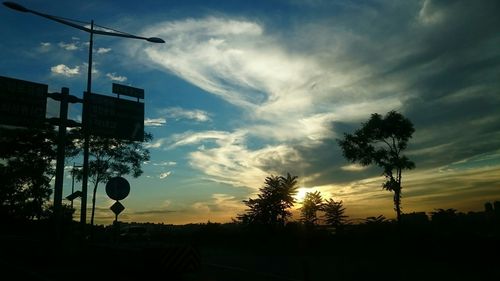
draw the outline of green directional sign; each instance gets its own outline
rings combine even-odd
[[[11,78],[0,76],[0,124],[25,127],[40,127],[45,123],[47,94],[48,87],[47,85]]]
[[[139,99],[144,99],[144,89],[137,88],[129,86],[113,83],[112,86],[112,92],[118,94],[129,96],[131,97],[135,97]]]
[[[92,135],[111,138],[124,139],[136,141],[143,141],[144,133],[144,103],[107,96],[93,93],[91,94],[85,93],[84,104],[84,116],[83,125],[86,130]]]

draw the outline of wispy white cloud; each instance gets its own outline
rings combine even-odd
[[[61,64],[51,67],[51,71],[53,74],[66,76],[67,77],[72,77],[80,74],[80,67],[78,66],[76,66],[72,68],[68,66],[63,64]]]
[[[160,180],[161,179],[164,179],[171,175],[172,173],[172,171],[166,171],[168,172],[164,172],[159,175]]]
[[[498,68],[483,63],[497,56],[498,50],[492,47],[498,39],[498,30],[480,21],[466,30],[455,29],[464,14],[476,19],[481,13],[493,14],[492,5],[466,4],[461,3],[448,7],[436,1],[415,2],[387,2],[376,7],[368,5],[344,5],[337,17],[319,18],[298,24],[282,33],[278,28],[268,28],[259,22],[240,18],[212,17],[164,22],[148,27],[143,33],[156,34],[168,43],[143,49],[133,46],[129,49],[136,58],[148,64],[154,63],[159,67],[234,105],[241,117],[238,123],[226,131],[185,132],[168,140],[169,147],[196,144],[189,156],[191,165],[216,180],[236,185],[255,186],[250,177],[262,178],[273,170],[253,159],[262,152],[274,150],[283,153],[291,159],[304,159],[301,153],[305,148],[313,156],[324,154],[325,144],[368,119],[370,114],[398,110],[415,120],[417,131],[408,152],[412,159],[419,157],[421,161],[436,162],[436,154],[443,161],[455,161],[497,149],[497,144],[493,143],[498,116],[493,109],[498,107],[498,99],[492,99],[491,94],[498,86],[491,71]],[[329,161],[329,170],[319,166],[309,172],[315,175],[335,171],[352,176],[358,168],[340,163],[343,159],[336,146]],[[467,125],[467,131],[478,132],[474,135],[474,149],[467,149],[472,139],[461,133],[466,129],[457,129],[462,125]],[[478,108],[488,107],[487,113],[463,109],[476,102]],[[464,111],[471,121],[453,123],[457,116],[465,120]],[[479,83],[476,77],[479,73],[489,82]],[[473,75],[467,69],[484,65]],[[451,81],[475,84],[465,88]],[[453,40],[442,40],[442,33],[447,32]],[[473,46],[463,43],[465,38],[478,43]],[[252,139],[251,147],[245,144]],[[387,26],[394,27],[388,33]]]
[[[159,109],[159,113],[167,116],[165,117],[170,118],[178,120],[183,119],[193,120],[199,122],[204,122],[211,121],[210,114],[207,112],[202,110],[196,109],[186,109],[178,107],[170,107],[160,110]]]
[[[52,50],[52,44],[49,42],[41,42],[38,48],[37,49],[38,52],[42,53],[46,53]]]
[[[160,23],[144,32],[158,35],[168,41],[164,46],[146,48],[146,54],[150,60],[201,88],[230,102],[242,110],[246,124],[230,132],[222,131],[189,132],[172,136],[170,147],[193,144],[203,147],[189,155],[191,165],[215,179],[235,185],[258,186],[257,182],[271,172],[271,165],[262,163],[265,156],[278,166],[272,171],[283,169],[288,164],[301,160],[301,155],[292,147],[301,146],[305,147],[319,145],[326,139],[336,137],[331,123],[365,119],[370,113],[385,109],[390,110],[401,105],[397,96],[363,95],[363,101],[347,95],[357,90],[356,82],[370,73],[364,68],[350,69],[323,64],[315,54],[292,52],[284,45],[265,32],[265,28],[257,22],[211,17],[209,18]],[[202,121],[207,120],[206,116],[176,108],[170,108],[162,112],[172,118],[180,116]],[[250,149],[244,144],[249,137],[258,138],[262,143],[279,142],[279,145],[266,145]],[[213,143],[207,146],[207,140]],[[279,159],[273,159],[277,154]]]
[[[341,169],[345,171],[353,172],[357,172],[366,170],[369,167],[365,166],[362,166],[358,164],[349,164],[351,165],[342,166]]]
[[[227,194],[222,194],[216,193],[218,194],[212,194],[210,200],[200,202],[196,202],[192,204],[191,208],[198,212],[205,213],[207,216],[214,213],[233,214],[244,209],[244,205],[243,207],[240,200],[236,199],[234,196]]]
[[[401,105],[397,95],[377,95],[378,91],[368,92],[356,84],[360,79],[371,75],[371,70],[362,66],[345,68],[346,62],[330,65],[326,65],[319,54],[294,52],[290,51],[284,43],[276,40],[271,34],[267,34],[264,27],[256,22],[213,17],[161,23],[150,28],[146,33],[157,34],[168,41],[163,47],[148,47],[145,51],[150,60],[203,89],[241,108],[249,122],[246,129],[261,139],[309,143],[324,139],[332,136],[330,123],[334,121],[346,121],[351,116],[356,115],[365,117],[370,112],[392,109]],[[340,56],[341,52],[334,48],[328,58]],[[386,83],[378,88],[387,93],[390,84]],[[358,90],[363,92],[361,101]]]
[[[208,143],[202,150],[199,150],[189,153],[188,159],[191,166],[202,171],[209,176],[210,180],[240,187],[248,187],[256,189],[261,185],[262,179],[272,173],[281,175],[284,171],[299,170],[304,164],[299,152],[292,147],[283,144],[273,146],[269,145],[259,149],[251,150],[245,145],[246,137],[245,132],[238,132],[232,133],[220,131],[207,131],[205,132],[191,132],[175,136],[174,142],[169,148],[185,145],[197,145],[201,143]]]
[[[153,165],[158,166],[173,166],[177,165],[177,162],[173,161],[165,161],[163,162],[157,163],[153,163]]]
[[[144,144],[144,147],[150,149],[150,148],[154,148],[157,149],[162,147],[167,143],[167,139],[165,138],[160,138],[156,139],[152,142],[148,142]]]
[[[117,74],[113,72],[114,73],[107,73],[106,76],[107,77],[112,81],[125,82],[127,79],[127,77],[118,75]]]
[[[181,134],[177,134],[172,136],[173,144],[169,147],[172,148],[179,146],[186,145],[198,144],[206,140],[210,140],[221,143],[222,142],[236,142],[240,138],[244,136],[240,134],[232,134],[228,132],[222,131],[203,131],[201,132],[186,132]]]
[[[59,47],[64,49],[70,51],[78,50],[80,48],[77,45],[77,43],[69,43],[62,42],[58,43],[58,45]]]
[[[164,126],[166,123],[166,119],[164,118],[145,118],[144,123],[145,126],[152,127],[157,127]]]
[[[113,49],[109,48],[105,48],[101,47],[97,49],[96,53],[99,54],[104,54],[109,52]]]

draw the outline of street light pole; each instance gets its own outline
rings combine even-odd
[[[2,3],[7,7],[20,12],[31,13],[60,23],[90,33],[87,82],[87,94],[84,94],[83,103],[83,108],[82,121],[84,136],[83,174],[82,183],[82,192],[81,207],[80,222],[83,229],[86,224],[87,202],[88,185],[89,163],[89,133],[86,127],[86,123],[88,116],[88,102],[86,97],[91,94],[92,74],[93,34],[95,34],[143,40],[154,43],[166,43],[163,39],[155,37],[142,37],[115,30],[109,31],[94,29],[94,21],[92,20],[90,24],[90,28],[75,23],[76,21],[42,13],[29,9],[16,3],[7,1]],[[54,202],[54,207],[61,206],[63,200],[55,197]],[[62,194],[62,185],[59,190],[55,190],[55,194]],[[55,214],[56,217],[61,216],[60,211],[61,208],[54,208],[60,212]]]
[[[82,191],[81,207],[80,216],[80,223],[82,227],[82,231],[85,232],[87,209],[88,180],[89,170],[89,144],[90,140],[89,133],[85,124],[83,127],[84,141],[83,164]],[[88,94],[92,93],[91,89],[92,75],[92,60],[93,46],[94,22],[92,19],[91,24],[89,46],[88,66],[87,83],[87,94],[84,93],[83,100],[83,104],[82,125],[88,121],[88,107],[86,106],[88,102],[87,98]]]

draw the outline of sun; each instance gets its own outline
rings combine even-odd
[[[299,189],[298,187],[298,191],[296,195],[294,196],[297,202],[301,202],[303,201],[305,197],[307,192],[310,191],[309,189],[304,187],[300,187]]]

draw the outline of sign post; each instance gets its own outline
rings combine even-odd
[[[125,199],[129,195],[130,191],[130,185],[126,179],[122,177],[114,177],[109,180],[106,185],[106,192],[108,196],[112,199],[116,201],[110,208],[115,215],[114,225],[115,237],[115,241],[119,232],[118,215],[126,208],[118,201]]]

